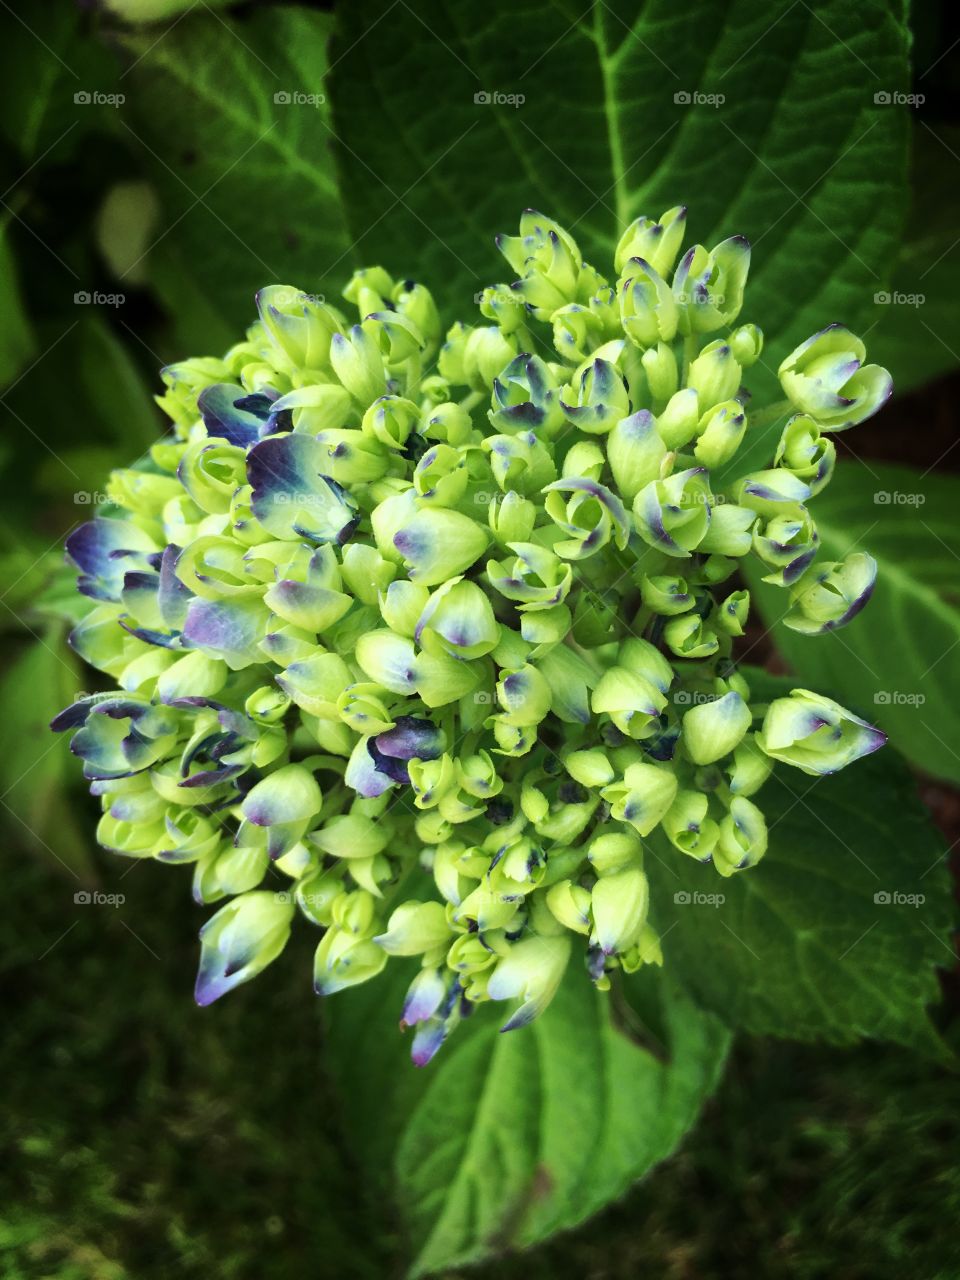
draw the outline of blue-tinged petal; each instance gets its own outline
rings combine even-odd
[[[251,449],[247,459],[248,478],[252,487],[251,505],[255,516],[264,528],[278,538],[290,540],[306,536],[314,541],[344,543],[352,536],[358,520],[356,503],[342,487],[323,473],[325,458],[323,447],[314,437],[299,432],[287,435],[268,437]]]
[[[247,449],[259,440],[264,426],[272,412],[272,402],[279,394],[272,390],[251,394],[236,384],[218,383],[204,389],[200,394],[197,402],[199,411],[209,436],[225,439],[231,444]]]
[[[189,604],[182,637],[188,645],[201,649],[210,656],[222,658],[232,670],[240,670],[262,660],[257,648],[265,635],[269,614],[262,602],[245,597],[215,600],[196,597]]]
[[[98,518],[75,529],[66,540],[66,551],[69,559],[81,572],[77,587],[82,593],[95,599],[119,602],[126,572],[147,567],[149,557],[156,549],[152,539],[138,526],[123,520]]]

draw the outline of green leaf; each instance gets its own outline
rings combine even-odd
[[[837,690],[840,700],[864,707],[913,764],[935,775],[960,783],[960,708],[956,696],[956,675],[960,643],[960,595],[958,585],[960,482],[956,477],[924,474],[909,468],[870,463],[860,466],[845,458],[830,486],[811,505],[822,540],[821,559],[839,559],[855,549],[869,552],[879,563],[874,595],[864,610],[849,626],[825,636],[803,637],[777,623],[787,606],[786,592],[760,584],[762,568],[753,557],[743,565],[765,623],[773,626],[774,641],[799,677],[808,684]]]
[[[911,208],[890,286],[877,293],[874,320],[878,322],[869,340],[871,359],[890,368],[898,393],[924,384],[960,365],[960,322],[955,301],[960,291],[960,242],[957,235],[958,205],[956,176],[960,143],[960,128],[938,125],[935,131],[919,119],[913,131],[912,190]]]
[[[273,5],[241,19],[224,19],[200,6],[158,38],[153,32],[128,36],[127,46],[137,58],[125,78],[127,140],[159,191],[163,206],[156,243],[171,241],[191,279],[177,306],[188,306],[197,285],[206,293],[213,308],[236,327],[255,318],[254,293],[270,282],[291,283],[315,293],[350,275],[348,243],[330,151],[329,107],[295,100],[295,94],[323,96],[329,14]]]
[[[484,1008],[459,1028],[431,1065],[418,1071],[409,1063],[409,1040],[397,1035],[394,1017],[402,1002],[402,986],[388,976],[333,1003],[329,1058],[341,1088],[351,1142],[363,1164],[363,1179],[375,1197],[393,1195],[408,1244],[412,1276],[426,1275],[471,1262],[510,1247],[528,1245],[589,1216],[673,1150],[718,1080],[730,1039],[719,1020],[697,1010],[662,974],[650,974],[649,996],[669,1056],[656,1056],[613,1025],[614,997],[597,995],[575,963],[551,1006],[530,1028],[500,1036],[504,1007]]]
[[[861,1036],[890,1040],[938,1055],[945,1053],[925,1009],[939,998],[934,966],[953,965],[950,931],[953,912],[943,841],[919,800],[908,768],[889,746],[833,776],[816,779],[782,766],[757,798],[770,828],[770,849],[757,866],[726,879],[655,838],[646,867],[651,879],[651,918],[662,937],[665,972],[675,974],[695,1001],[735,1026],[754,1033],[851,1045]],[[794,681],[749,674],[755,697],[787,693]]]
[[[5,709],[0,724],[0,823],[17,845],[35,850],[78,880],[89,881],[92,877],[91,849],[86,837],[88,822],[83,807],[78,814],[71,790],[76,780],[68,744],[49,730],[50,719],[78,696],[78,674],[76,661],[63,643],[62,628],[53,625],[33,639],[7,669],[0,686],[0,701]]]
[[[823,0],[773,9],[758,0],[698,1],[678,8],[674,0],[588,5],[480,0],[391,7],[360,0],[343,9],[332,53],[332,91],[350,225],[362,259],[380,258],[393,271],[417,270],[462,318],[476,289],[510,272],[489,244],[495,231],[513,231],[522,208],[538,206],[572,230],[598,268],[608,271],[619,227],[640,214],[657,215],[677,202],[690,205],[690,236],[708,244],[738,232],[755,242],[754,266],[745,317],[759,322],[769,337],[767,384],[782,357],[807,335],[838,318],[855,327],[873,314],[872,294],[883,285],[901,224],[907,124],[905,111],[874,105],[873,91],[906,85],[908,35],[897,7],[880,0],[857,4]],[[478,92],[525,96],[521,106],[474,102]],[[724,94],[721,105],[682,105],[675,94]],[[425,97],[443,85],[443,111],[425,109]]]

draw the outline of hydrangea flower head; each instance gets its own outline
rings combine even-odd
[[[114,680],[115,690],[85,697],[57,717],[102,804],[99,843],[125,856],[192,865],[195,900],[220,906],[204,926],[196,999],[205,1005],[258,974],[281,953],[294,925],[318,930],[313,986],[325,996],[375,977],[394,956],[420,962],[398,1018],[413,1029],[413,1061],[427,1063],[459,1021],[483,1001],[510,1002],[503,1030],[524,1026],[547,1006],[573,957],[603,990],[615,972],[663,962],[644,868],[645,842],[660,833],[676,852],[731,876],[756,866],[768,846],[763,812],[754,799],[777,760],[819,776],[882,746],[883,734],[831,700],[801,689],[756,711],[734,655],[751,603],[735,576],[741,558],[755,555],[790,600],[785,623],[811,637],[846,624],[870,598],[877,566],[865,552],[824,564],[809,502],[830,481],[836,454],[829,433],[865,420],[891,393],[887,372],[864,362],[863,342],[836,324],[811,337],[780,364],[780,382],[795,409],[763,470],[735,467],[756,411],[743,382],[764,348],[757,325],[739,322],[751,252],[742,236],[681,252],[687,212],[679,207],[624,231],[609,280],[585,261],[572,235],[535,211],[524,212],[518,236],[498,239],[513,280],[484,290],[477,322],[442,330],[428,289],[375,268],[357,272],[343,294],[357,318],[291,287],[263,288],[247,337],[223,356],[169,366],[159,402],[173,426],[145,460],[110,477],[110,504],[68,538],[67,553],[91,606],[71,637],[79,656]]]

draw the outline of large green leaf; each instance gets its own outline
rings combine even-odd
[[[913,469],[844,460],[830,486],[811,504],[823,543],[822,559],[837,559],[856,549],[870,552],[878,562],[878,582],[868,607],[844,630],[813,638],[801,636],[776,623],[786,607],[786,593],[759,583],[763,568],[754,560],[745,562],[745,570],[765,621],[774,627],[775,643],[804,682],[836,690],[841,699],[867,708],[897,747],[916,765],[936,775],[960,782],[960,707],[955,696],[960,655],[960,527],[956,518],[960,502],[960,481],[955,477],[921,473]]]
[[[865,324],[898,236],[906,161],[906,113],[874,102],[875,91],[904,88],[907,77],[907,34],[898,6],[883,0],[823,0],[772,8],[755,0],[697,0],[679,7],[674,0],[598,0],[591,6],[547,0],[519,6],[506,0],[428,1],[415,7],[361,0],[342,7],[332,54],[331,86],[350,224],[362,258],[380,258],[394,271],[418,270],[462,316],[478,288],[510,270],[490,248],[493,232],[514,229],[521,208],[539,206],[575,231],[588,254],[607,270],[618,228],[638,214],[656,215],[676,202],[689,204],[692,237],[708,243],[738,232],[755,242],[754,272],[746,311],[768,332],[771,367],[800,340],[833,319]],[[474,101],[477,94],[524,95],[522,105]],[[724,95],[720,106],[675,101],[695,94]]]
[[[934,968],[953,965],[950,931],[953,913],[943,840],[930,821],[903,760],[889,747],[836,775],[818,780],[783,766],[757,797],[770,829],[770,849],[757,867],[724,880],[709,866],[697,863],[655,839],[647,865],[651,880],[651,915],[663,938],[664,968],[678,976],[696,1001],[738,1027],[756,1033],[848,1044],[863,1036],[891,1040],[937,1054],[944,1052],[926,1010],[939,996]],[[750,675],[755,698],[783,695],[795,682],[765,678],[758,672]]]
[[[345,1117],[369,1193],[399,1212],[414,1275],[431,1274],[510,1247],[529,1244],[587,1217],[672,1151],[718,1080],[730,1038],[719,1020],[696,1009],[667,978],[651,974],[651,1019],[666,1046],[666,1058],[640,1046],[613,1024],[613,998],[596,995],[583,974],[573,967],[548,1012],[528,1030],[499,1035],[504,1008],[484,1008],[459,1029],[430,1066],[418,1071],[408,1062],[409,1041],[398,1036],[392,1016],[400,1006],[402,986],[386,977],[331,1004],[330,1062],[342,1092]]]
[[[90,843],[87,838],[87,820],[83,811],[76,813],[73,760],[67,745],[49,732],[49,721],[78,696],[78,664],[63,642],[62,628],[52,624],[34,638],[7,667],[0,688],[0,701],[5,709],[0,724],[0,826],[18,847],[31,849],[69,873],[75,881],[89,881],[93,875]]]
[[[934,128],[918,117],[913,131],[912,188],[911,210],[897,256],[891,286],[876,293],[875,331],[870,337],[871,357],[890,368],[897,390],[902,391],[925,383],[960,364],[960,319],[955,301],[960,291],[960,241],[957,234],[960,161],[960,128],[938,124]]]
[[[172,241],[184,265],[214,308],[236,327],[249,322],[254,313],[253,293],[264,284],[283,281],[316,293],[349,274],[349,249],[330,152],[329,108],[323,100],[329,15],[310,10],[273,6],[236,19],[224,19],[200,5],[159,36],[153,30],[126,39],[134,59],[122,82],[129,101],[122,119],[131,148],[156,184],[164,205],[156,242]],[[194,287],[186,290],[179,305],[190,305]]]

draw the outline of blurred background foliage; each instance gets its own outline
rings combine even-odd
[[[825,542],[844,552],[862,536],[882,563],[874,607],[842,636],[796,646],[780,628],[752,654],[868,707],[878,686],[924,695],[926,715],[900,704],[875,709],[909,760],[950,846],[959,838],[960,497],[957,398],[960,393],[960,117],[948,3],[917,5],[909,57],[901,4],[782,5],[782,15],[754,3],[666,5],[600,4],[587,25],[575,5],[346,3],[342,6],[133,0],[38,5],[9,0],[0,64],[9,104],[0,122],[0,395],[4,412],[0,515],[0,816],[7,844],[3,977],[10,1017],[1,1050],[8,1087],[0,1242],[3,1276],[106,1280],[217,1274],[226,1278],[401,1275],[405,1251],[401,1230],[367,1186],[321,1065],[322,1026],[297,976],[306,958],[291,944],[273,986],[201,1015],[189,1000],[199,919],[180,882],[161,868],[117,865],[92,847],[95,817],[63,742],[46,733],[50,716],[90,682],[64,644],[73,580],[62,572],[62,540],[95,508],[107,470],[139,456],[164,425],[152,400],[164,362],[225,349],[251,317],[253,289],[275,278],[330,292],[361,258],[424,273],[453,319],[497,269],[489,239],[532,200],[571,224],[591,252],[606,252],[615,218],[699,198],[700,236],[784,223],[757,251],[756,319],[801,335],[834,317],[861,326],[873,356],[890,366],[901,393],[854,441],[820,519]],[[895,1048],[830,1049],[739,1040],[726,1079],[679,1156],[600,1218],[523,1259],[497,1263],[497,1276],[678,1277],[955,1277],[959,1270],[956,1076]],[[724,80],[733,114],[675,126],[664,106],[676,88],[716,90]],[[470,109],[477,88],[512,90],[522,81],[530,110],[507,122]],[[74,909],[74,895],[94,886],[125,897],[124,909]],[[872,111],[874,91],[923,94],[921,106]],[[923,493],[923,506],[891,506],[875,521],[875,492]],[[632,150],[627,164],[609,127],[611,91]],[[276,94],[318,94],[312,109],[286,109]],[[797,111],[773,99],[792,75]],[[956,1007],[956,979],[945,977],[947,1021]],[[924,295],[920,306],[884,303],[895,294]],[[826,172],[811,195],[804,173]],[[683,84],[663,64],[683,65]]]

